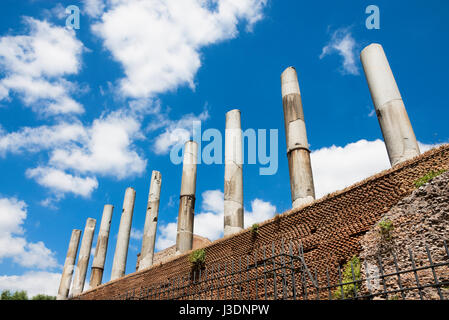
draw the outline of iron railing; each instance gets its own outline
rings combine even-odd
[[[350,263],[350,267],[326,265],[324,260],[312,270],[307,264],[301,243],[291,243],[286,244],[282,241],[256,251],[251,255],[223,264],[219,263],[203,270],[197,270],[180,277],[172,277],[158,284],[136,288],[113,297],[119,300],[294,300],[335,300],[410,299],[438,299],[445,300],[449,299],[449,252],[446,240],[439,247],[439,261],[434,261],[427,243],[422,247],[418,260],[413,252],[409,249],[406,259],[403,250],[399,259],[395,251],[373,257],[370,262],[366,260],[358,265]]]

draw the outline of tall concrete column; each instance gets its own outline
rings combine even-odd
[[[289,166],[292,201],[292,207],[296,208],[314,201],[315,197],[315,192],[310,157],[310,153],[306,130],[300,90],[296,71],[294,67],[289,67],[281,74],[282,93],[287,149],[287,154]]]
[[[180,202],[178,216],[178,220],[176,244],[176,253],[179,254],[186,252],[192,249],[193,241],[194,214],[196,183],[197,163],[198,146],[196,142],[192,141],[188,141],[185,145],[183,163],[182,181],[181,183]]]
[[[161,173],[157,171],[153,171],[151,181],[149,194],[146,214],[146,218],[144,227],[144,231],[139,266],[139,270],[142,270],[152,265],[153,261],[155,243],[157,228],[157,224],[159,207],[161,187]]]
[[[74,296],[82,293],[83,292],[89,260],[91,253],[92,243],[94,235],[96,224],[96,220],[88,217],[86,224],[81,244],[78,262],[73,283],[73,289],[72,291]]]
[[[76,230],[75,228],[72,232],[66,257],[62,274],[59,288],[57,298],[57,300],[66,300],[68,297],[74,269],[76,257],[79,245],[81,230]]]
[[[244,229],[243,184],[243,174],[242,170],[243,164],[243,155],[241,121],[241,115],[240,110],[231,110],[226,115],[225,150],[225,173],[224,196],[224,236],[225,236],[237,233]]]
[[[416,138],[397,85],[385,53],[381,45],[377,44],[371,44],[364,49],[361,54],[361,59],[370,91],[384,139],[391,164],[393,166],[419,155],[420,151]]]
[[[113,265],[111,273],[111,280],[114,280],[123,277],[125,274],[128,251],[131,229],[134,206],[136,193],[133,188],[127,188],[125,195],[121,219],[119,229],[114,257],[113,261]]]
[[[104,208],[97,241],[94,258],[91,271],[90,288],[95,288],[101,284],[103,275],[108,243],[110,229],[113,211],[114,206],[110,205],[105,205]]]

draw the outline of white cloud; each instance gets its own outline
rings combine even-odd
[[[120,81],[120,89],[125,96],[137,98],[148,97],[173,89],[186,84],[193,88],[195,75],[201,64],[200,53],[201,47],[236,37],[238,33],[237,26],[239,22],[246,21],[249,28],[263,17],[262,12],[267,0],[216,0],[212,1],[196,0],[111,0],[107,10],[93,27],[93,31],[104,40],[104,46],[111,52],[114,59],[123,65],[126,77]]]
[[[17,93],[25,105],[42,114],[51,115],[69,113],[81,113],[85,110],[80,104],[70,97],[71,93],[79,91],[77,86],[64,78],[79,72],[81,65],[80,60],[84,45],[77,39],[74,31],[63,27],[53,26],[48,22],[26,17],[24,21],[29,29],[29,35],[5,36],[0,38],[0,67],[4,76],[0,81],[0,99],[6,99],[13,93]]]
[[[184,143],[189,140],[193,133],[193,126],[194,122],[201,122],[207,120],[209,117],[208,111],[205,111],[197,116],[193,114],[189,114],[185,115],[180,119],[176,121],[171,120],[167,118],[163,119],[159,119],[158,123],[165,127],[164,132],[157,136],[155,139],[153,150],[156,154],[165,154],[169,152],[171,147],[175,145]],[[155,125],[152,125],[154,129]]]
[[[57,3],[54,8],[48,9],[44,9],[43,12],[44,16],[48,18],[50,18],[54,17],[58,19],[63,19],[67,17],[69,15],[65,12],[66,8],[60,3]]]
[[[251,202],[251,211],[245,211],[245,217],[244,221],[245,229],[253,225],[253,224],[260,223],[269,219],[273,218],[276,213],[276,207],[270,203],[259,199],[256,199]]]
[[[194,233],[201,236],[205,237],[213,241],[223,236],[224,206],[224,194],[219,190],[209,190],[202,193],[202,203],[201,212],[195,214],[194,227]]]
[[[24,290],[27,292],[29,299],[38,294],[43,294],[47,295],[56,296],[58,291],[61,274],[59,273],[46,272],[42,271],[38,272],[33,270],[32,272],[28,272],[22,275],[0,276],[0,291],[6,290],[10,290],[12,292]]]
[[[27,170],[26,174],[28,178],[34,178],[40,185],[52,189],[57,194],[64,194],[69,192],[84,197],[88,197],[98,186],[98,180],[94,177],[88,177],[84,178],[65,173],[65,172],[57,169],[45,167],[38,167],[36,168]]]
[[[177,227],[177,222],[170,222],[172,223],[162,224],[158,225],[159,234],[157,238],[156,245],[156,250],[162,250],[169,247],[174,245],[176,243]]]
[[[64,122],[53,126],[27,127],[23,128],[18,131],[7,134],[0,131],[0,155],[4,155],[8,152],[14,153],[31,152],[36,152],[47,149],[54,148],[61,145],[74,142],[87,140],[87,133],[84,127],[80,124],[70,124]]]
[[[202,201],[201,212],[195,213],[194,226],[194,234],[205,237],[213,241],[223,236],[224,206],[224,195],[222,191],[218,190],[209,190],[202,193]],[[255,223],[260,223],[272,218],[276,212],[276,207],[268,202],[258,199],[251,201],[251,211],[245,210],[245,214],[244,218],[245,228],[249,227]],[[156,249],[161,250],[173,245],[176,243],[177,222],[173,222],[164,224],[159,227],[159,233],[156,244]]]
[[[357,44],[350,31],[349,28],[340,28],[333,33],[329,42],[322,50],[320,57],[321,60],[326,56],[335,53],[339,54],[343,58],[343,62],[341,72],[344,74],[359,75],[359,69],[357,65],[356,52],[357,48]]]
[[[105,4],[103,0],[83,0],[84,6],[84,11],[91,17],[97,17],[101,14],[102,14],[105,7]]]
[[[70,145],[63,147],[54,149],[51,154],[50,163],[60,169],[70,169],[83,174],[99,174],[103,176],[111,176],[122,179],[135,175],[140,174],[145,170],[146,162],[132,147],[134,140],[144,138],[140,133],[140,122],[134,118],[121,112],[115,112],[106,117],[95,120],[92,125],[87,131],[89,137],[83,145],[79,146]]]
[[[48,249],[43,242],[32,243],[27,241],[23,235],[25,231],[22,226],[27,216],[27,211],[25,202],[12,198],[0,198],[0,261],[6,258],[10,258],[14,262],[24,267],[31,268],[33,267],[43,269],[59,267],[55,258],[55,253]]]
[[[137,240],[141,240],[143,237],[143,231],[136,229],[132,228],[131,231],[130,235],[131,239]]]
[[[38,183],[52,190],[61,196],[65,193],[72,193],[86,197],[99,186],[95,175],[107,176],[122,179],[145,172],[146,160],[139,155],[132,145],[135,140],[144,138],[140,132],[140,121],[133,116],[122,110],[94,120],[91,126],[85,126],[78,122],[68,123],[62,122],[53,126],[27,127],[21,129],[16,132],[6,133],[0,129],[0,156],[5,156],[8,152],[13,153],[49,151],[49,163],[45,166],[27,170],[27,177],[36,179]]]
[[[317,199],[325,195],[344,188],[391,167],[384,142],[381,140],[371,141],[361,140],[342,147],[333,146],[320,149],[312,152],[311,157],[315,188]],[[421,152],[424,152],[438,145],[428,145],[419,143]]]
[[[9,199],[7,198],[0,198],[0,236],[8,233],[23,234],[24,232],[21,226],[27,215],[26,206],[25,202],[18,200],[14,198]]]

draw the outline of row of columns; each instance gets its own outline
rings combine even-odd
[[[420,154],[419,147],[394,77],[382,47],[378,44],[372,44],[364,49],[361,54],[361,59],[392,167]],[[297,208],[309,204],[315,200],[315,191],[302,100],[296,69],[290,66],[281,74],[281,86],[292,201],[292,207]],[[243,184],[243,140],[241,126],[241,110],[231,110],[226,115],[224,196],[224,235],[228,236],[241,231],[244,227]],[[192,249],[193,241],[195,199],[198,151],[198,144],[193,141],[187,141],[184,147],[183,164],[176,243],[176,254],[182,254]],[[150,267],[153,263],[162,177],[158,171],[153,171],[148,199],[139,270]],[[136,192],[133,188],[127,188],[125,195],[111,274],[111,281],[123,277],[125,273]],[[103,212],[90,279],[90,286],[95,287],[101,284],[102,280],[113,209],[113,205],[106,205]],[[72,289],[73,296],[83,291],[96,221],[90,217],[86,223]],[[80,238],[81,230],[73,230],[59,288],[58,299],[67,299]]]
[[[69,245],[58,292],[57,299],[64,300],[68,298],[71,286],[72,288],[71,293],[73,296],[81,294],[84,289],[88,265],[91,252],[96,223],[96,219],[88,218],[85,227],[78,258],[78,261],[72,285],[72,278],[81,234],[81,230],[73,230]],[[114,257],[111,275],[111,281],[123,277],[125,274],[129,243],[136,193],[133,188],[128,188],[125,193],[121,218]],[[142,247],[143,259],[145,266],[151,266],[154,249],[157,219],[160,194],[161,175],[158,171],[153,171],[148,203],[145,232]],[[111,205],[105,205],[104,207],[91,270],[90,289],[99,286],[102,282],[113,211],[114,207]]]
[[[226,119],[226,153],[225,186],[225,215],[224,224],[225,236],[243,230],[243,194],[242,171],[242,138],[239,109],[228,112]],[[176,244],[176,254],[182,254],[192,249],[193,243],[194,214],[197,170],[198,144],[193,141],[188,141],[184,147],[184,152]],[[149,192],[139,268],[140,271],[153,265],[154,252],[162,177],[159,171],[153,171]],[[116,245],[111,275],[111,281],[123,277],[125,273],[136,192],[133,188],[128,188],[125,193],[123,207]],[[91,272],[90,287],[93,288],[101,284],[103,275],[113,210],[113,205],[105,205],[101,223]],[[95,228],[96,220],[89,218],[86,223],[72,289],[72,295],[77,295],[83,292]],[[80,237],[80,230],[74,230],[71,238],[58,294],[58,300],[67,299],[69,294],[71,281]]]

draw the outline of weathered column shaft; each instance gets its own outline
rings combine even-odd
[[[293,67],[289,67],[281,75],[282,92],[285,127],[287,147],[287,154],[289,166],[291,191],[292,197],[292,207],[296,208],[314,201],[315,197],[315,192],[310,157],[310,152],[308,143],[300,90],[296,71]]]
[[[92,243],[94,235],[96,224],[96,220],[88,217],[85,227],[80,249],[77,266],[73,283],[73,289],[72,291],[74,296],[82,293],[84,289],[85,280],[91,253]]]
[[[381,45],[377,44],[371,44],[364,49],[361,54],[361,59],[370,91],[386,146],[391,164],[393,166],[412,158],[420,154],[419,147],[413,129],[400,93],[385,53]]]
[[[117,279],[123,277],[125,274],[128,251],[132,222],[133,213],[136,193],[133,188],[128,188],[126,191],[124,200],[123,207],[119,229],[114,257],[113,261],[113,265],[111,275],[111,280]]]
[[[180,202],[178,216],[177,236],[176,243],[176,253],[179,254],[183,253],[192,249],[193,241],[194,214],[196,183],[198,146],[197,143],[193,141],[188,141],[185,145],[183,163],[183,168],[180,197]]]
[[[241,124],[241,115],[240,110],[231,110],[226,115],[225,150],[225,167],[224,200],[224,236],[239,233],[244,227],[243,185],[243,174],[242,170],[243,164],[243,146]]]
[[[159,207],[161,187],[161,173],[157,171],[153,171],[151,181],[149,194],[146,214],[146,218],[144,228],[144,232],[142,242],[142,246],[140,259],[139,266],[139,270],[142,270],[152,265],[153,263],[154,251],[157,228],[157,224]]]
[[[57,300],[65,300],[68,298],[74,269],[76,258],[77,253],[79,245],[81,230],[76,230],[75,228],[72,232],[66,257],[62,274],[59,288],[57,298]]]
[[[94,258],[92,265],[90,283],[90,288],[94,288],[98,286],[102,283],[102,279],[103,275],[106,256],[108,246],[108,242],[113,210],[114,207],[111,205],[105,205],[104,208],[97,241]]]

